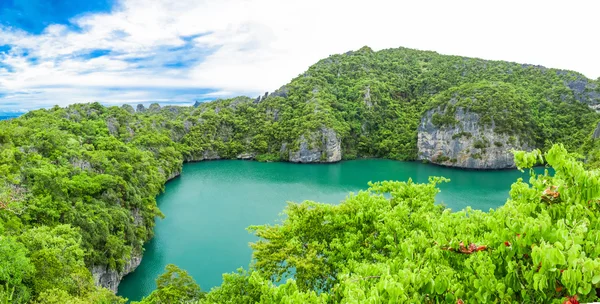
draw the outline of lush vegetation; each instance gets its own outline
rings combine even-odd
[[[587,106],[600,102],[600,84],[577,73],[521,64],[444,55],[402,48],[374,52],[366,47],[354,52],[332,56],[321,61],[280,90],[286,92],[286,100],[295,100],[292,111],[305,115],[291,115],[308,120],[320,118],[306,115],[315,112],[328,118],[317,121],[334,128],[343,139],[344,158],[372,156],[406,160],[416,159],[417,128],[424,111],[451,102],[454,98],[463,99],[456,107],[469,105],[466,110],[488,113],[482,123],[486,124],[501,119],[499,132],[513,130],[533,141],[534,146],[546,151],[553,143],[561,142],[567,144],[569,149],[577,149],[590,136],[600,116]],[[297,141],[297,130],[292,136],[284,139],[288,142]],[[269,142],[278,151],[280,144],[277,138]],[[292,119],[279,123],[300,125]],[[291,109],[281,108],[285,113]],[[293,130],[298,128],[286,127]]]
[[[585,141],[589,139],[600,118],[589,106],[600,103],[600,84],[577,73],[522,64],[443,55],[435,53],[401,48],[374,52],[366,47],[354,52],[331,56],[310,67],[307,71],[267,97],[254,100],[242,97],[202,104],[186,120],[195,126],[182,142],[191,148],[190,159],[200,158],[203,154],[233,157],[243,152],[250,152],[260,160],[289,160],[289,151],[297,150],[303,134],[306,138],[324,128],[333,129],[342,140],[342,152],[345,159],[360,157],[380,157],[403,160],[414,160],[417,156],[417,128],[425,111],[441,107],[445,111],[436,119],[440,126],[454,123],[454,113],[457,108],[482,114],[481,124],[495,127],[496,132],[512,134],[528,142],[530,146],[546,151],[553,143],[564,143],[570,151],[580,150]],[[312,145],[320,145],[317,139]]]
[[[333,205],[310,202],[288,205],[282,224],[250,227],[261,239],[252,245],[255,259],[250,272],[240,271],[223,276],[223,284],[202,297],[197,295],[195,303],[505,303],[566,303],[591,302],[597,300],[600,289],[600,250],[597,245],[600,234],[600,170],[588,170],[561,145],[556,145],[543,155],[539,150],[528,153],[518,152],[515,156],[518,165],[525,169],[545,161],[555,169],[554,174],[545,173],[536,176],[533,169],[527,182],[520,179],[513,184],[506,204],[498,209],[485,212],[469,209],[454,212],[434,203],[438,184],[448,180],[433,176],[427,184],[418,184],[411,181],[372,183],[368,190],[352,195],[339,205]],[[151,301],[154,294],[142,303],[170,303]],[[279,285],[272,283],[294,276]]]
[[[181,167],[182,158],[168,132],[151,119],[136,118],[124,109],[102,107],[99,103],[31,112],[18,119],[3,121],[0,130],[0,230],[2,241],[0,257],[11,256],[10,260],[0,259],[5,264],[0,273],[1,294],[10,296],[12,302],[43,301],[55,298],[63,304],[67,296],[73,297],[73,304],[78,301],[113,302],[115,297],[110,291],[96,289],[89,269],[101,264],[119,272],[133,255],[141,255],[144,242],[151,238],[155,215],[161,215],[155,204],[155,198],[160,192],[168,176]],[[133,123],[120,134],[116,133],[117,123],[129,120]]]
[[[578,150],[590,137],[591,131],[596,126],[597,114],[589,109],[587,105],[576,101],[568,102],[560,102],[540,101],[539,96],[533,97],[524,87],[502,82],[482,82],[464,84],[439,93],[431,99],[431,105],[438,110],[432,117],[432,122],[439,127],[453,126],[457,123],[456,116],[457,109],[467,112],[477,113],[480,117],[479,124],[495,129],[495,133],[508,134],[525,142],[530,146],[547,149],[554,143],[564,143],[571,150]]]
[[[199,286],[189,274],[185,271],[172,264],[168,264],[165,269],[165,272],[156,279],[157,289],[151,293],[148,297],[144,298],[141,302],[134,302],[134,304],[147,304],[176,303],[194,303],[205,297],[205,293],[202,292]]]
[[[487,127],[494,127],[496,132],[505,134],[516,135],[533,143],[533,138],[528,138],[540,132],[537,121],[533,119],[532,114],[533,101],[524,91],[513,85],[501,82],[492,83],[486,82],[464,84],[445,91],[436,95],[432,98],[432,105],[441,107],[440,112],[433,114],[432,123],[440,127],[451,126],[457,124],[456,115],[457,108],[467,112],[473,112],[480,115],[479,123]]]
[[[223,285],[205,295],[186,273],[171,265],[158,281],[159,288],[141,303],[167,303],[185,301],[209,303],[356,302],[403,299],[410,301],[545,301],[577,295],[583,299],[593,299],[598,279],[596,250],[590,244],[596,241],[597,171],[585,171],[560,148],[549,149],[555,141],[588,156],[588,164],[599,164],[599,146],[590,136],[600,117],[587,106],[595,103],[600,86],[580,74],[513,63],[479,60],[400,48],[375,52],[367,48],[326,58],[268,97],[255,100],[245,97],[214,101],[193,107],[162,107],[155,105],[136,111],[130,106],[106,108],[96,103],[34,111],[15,119],[0,122],[0,303],[118,303],[124,301],[108,290],[95,286],[98,269],[118,273],[128,268],[132,258],[142,256],[144,243],[152,237],[155,217],[162,216],[154,201],[167,180],[177,175],[184,161],[251,156],[264,161],[288,160],[291,151],[298,150],[300,139],[326,128],[334,130],[342,142],[344,158],[373,156],[405,160],[416,159],[417,126],[425,110],[438,107],[451,111],[457,107],[483,114],[482,124],[493,123],[503,132],[526,134],[535,147],[548,152],[546,160],[556,168],[556,175],[533,178],[530,186],[517,181],[506,206],[486,214],[469,210],[453,213],[433,204],[438,178],[427,184],[388,182],[376,184],[338,206],[305,203],[287,208],[288,217],[281,226],[252,228],[263,240],[253,245],[256,260],[251,270],[225,275]],[[296,279],[276,286],[273,280],[294,273]],[[452,116],[441,116],[439,125],[452,124]],[[533,154],[519,154],[520,158],[530,159]]]

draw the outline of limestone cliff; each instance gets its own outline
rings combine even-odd
[[[255,159],[256,155],[255,153],[244,152],[237,155],[236,158],[242,160],[251,160]]]
[[[90,269],[95,285],[109,289],[116,293],[121,280],[128,274],[132,272],[140,265],[142,258],[142,254],[133,252],[129,258],[125,258],[126,262],[121,272],[111,268],[107,265],[95,265]],[[131,211],[133,221],[136,226],[141,226],[145,224],[140,209],[136,208]],[[179,175],[179,170],[169,176],[169,180]]]
[[[597,111],[600,111],[600,89],[596,83],[589,80],[581,75],[577,78],[565,81],[565,85],[572,91],[577,101],[587,104],[591,108]],[[563,71],[558,74],[567,74]]]
[[[140,265],[142,258],[142,254],[135,254],[129,259],[123,269],[123,271],[119,271],[112,269],[105,265],[98,265],[92,267],[91,271],[95,284],[111,290],[116,293],[118,289],[118,286],[122,278],[126,275],[132,272]]]
[[[167,177],[167,181],[173,180],[174,179],[180,176],[181,174],[181,170],[177,170],[175,171],[168,176]]]
[[[594,129],[593,138],[594,139],[600,138],[600,124],[599,122],[595,130]]]
[[[208,160],[217,160],[222,158],[217,151],[209,150],[205,150],[198,154],[187,156],[185,158],[185,162],[194,162]]]
[[[341,146],[341,140],[335,131],[330,128],[323,127],[317,131],[311,133],[307,136],[303,135],[299,138],[299,146],[298,150],[289,150],[289,161],[297,163],[326,162],[336,162],[340,161],[342,157]]]
[[[418,128],[418,159],[427,160],[434,163],[446,166],[477,169],[496,169],[511,168],[515,166],[511,150],[530,150],[530,147],[517,137],[496,133],[493,125],[488,127],[480,125],[480,114],[466,111],[462,108],[456,108],[455,118],[457,122],[454,126],[437,127],[432,121],[433,116],[439,109],[430,110],[424,115]]]

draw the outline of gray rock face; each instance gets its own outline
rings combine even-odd
[[[286,98],[288,96],[289,92],[289,91],[288,87],[284,85],[284,86],[281,87],[274,92],[268,95],[271,97],[282,97]]]
[[[73,158],[70,160],[70,164],[74,167],[81,169],[83,171],[92,171],[92,167],[90,162],[89,161],[76,158]]]
[[[279,119],[279,117],[280,109],[277,109],[267,108],[266,113],[267,116],[272,118],[273,121],[278,121]]]
[[[238,106],[239,105],[243,103],[249,102],[250,100],[246,98],[242,97],[237,97],[239,98],[236,98],[232,101],[231,102],[228,107],[232,109],[236,110]]]
[[[168,176],[167,177],[167,181],[169,181],[175,178],[180,176],[181,174],[181,172],[180,171],[176,171],[172,173]]]
[[[365,89],[364,100],[364,102],[367,107],[368,108],[372,108],[373,104],[371,100],[370,92],[370,88],[368,85]]]
[[[70,162],[73,167],[81,169],[83,171],[92,171],[92,165],[89,161],[77,158],[72,158],[70,161]]]
[[[595,139],[600,138],[600,124],[599,122],[593,134],[593,138]]]
[[[193,124],[191,121],[185,120],[184,123],[184,129],[186,133],[189,132],[194,125]]]
[[[117,136],[119,132],[119,124],[117,120],[113,117],[108,117],[106,121],[107,127],[108,129],[110,134],[114,136]]]
[[[142,211],[138,208],[134,208],[132,211],[132,215],[134,220],[134,224],[137,226],[140,226],[144,224],[144,221],[141,212]]]
[[[214,151],[210,150],[212,151],[204,151],[203,154],[203,160],[214,160],[221,159],[220,154],[219,156],[218,152]]]
[[[477,169],[499,169],[515,167],[513,155],[510,150],[532,150],[529,146],[517,137],[495,133],[493,126],[489,127],[480,126],[479,122],[480,116],[476,113],[465,112],[462,108],[456,108],[455,117],[459,122],[453,127],[443,127],[439,128],[432,123],[432,116],[438,109],[429,110],[421,120],[418,130],[418,159],[427,160],[434,163],[446,166]]]
[[[342,153],[341,152],[341,140],[333,129],[322,127],[321,129],[307,136],[302,135],[299,140],[300,146],[297,151],[289,151],[289,161],[299,163],[328,162],[336,162],[341,160]]]
[[[146,109],[143,104],[138,104],[136,108],[136,111],[142,113],[140,112],[145,112],[146,110]]]
[[[588,104],[593,110],[600,111],[600,91],[595,83],[587,81],[589,80],[580,78],[578,79],[566,82],[567,87],[572,90],[576,99],[580,102]]]
[[[256,155],[253,153],[243,152],[245,153],[238,154],[236,157],[237,159],[244,160],[250,160],[254,159]]]
[[[287,142],[283,142],[281,146],[279,152],[281,158],[285,160],[289,159],[289,153],[290,155]]]
[[[128,133],[132,138],[135,134],[134,130],[129,126],[127,126],[126,129]]]
[[[118,286],[122,278],[126,275],[134,271],[138,267],[141,262],[142,257],[138,254],[139,255],[134,254],[127,262],[122,272],[117,271],[109,268],[108,266],[104,265],[93,266],[91,271],[94,281],[97,286],[101,286],[111,290],[116,293],[118,289]]]
[[[206,150],[201,153],[202,154],[197,155],[193,155],[189,157],[186,157],[185,160],[187,162],[194,162],[206,160],[216,160],[221,159],[221,157],[218,153],[217,151],[210,150]]]

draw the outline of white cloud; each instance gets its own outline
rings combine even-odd
[[[592,78],[600,77],[600,48],[595,35],[600,25],[596,16],[600,6],[593,1],[486,1],[314,0],[295,1],[289,0],[122,0],[111,13],[85,15],[72,21],[79,29],[62,25],[50,25],[41,35],[32,35],[12,29],[0,28],[0,45],[8,44],[13,47],[9,54],[0,56],[0,97],[0,108],[3,103],[21,101],[20,109],[97,100],[107,103],[118,103],[151,100],[192,100],[200,95],[219,96],[246,94],[254,96],[277,88],[304,71],[310,65],[331,54],[344,52],[368,45],[375,50],[402,46],[437,51],[441,53],[536,64],[579,71]],[[98,49],[111,50],[109,55],[91,59],[81,56]],[[193,89],[209,88],[216,91],[210,94],[189,92]],[[186,66],[174,69],[163,65],[182,61]],[[27,59],[37,58],[37,64]]]

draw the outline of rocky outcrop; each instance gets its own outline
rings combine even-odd
[[[187,120],[185,120],[184,123],[184,129],[186,133],[188,133],[194,125],[191,121]]]
[[[126,111],[131,114],[135,114],[135,110],[132,106],[128,104],[125,104],[120,107]]]
[[[595,139],[600,138],[600,122],[599,122],[593,134],[593,139]]]
[[[221,159],[221,157],[217,151],[210,150],[206,150],[198,154],[185,157],[185,162],[195,162],[207,160],[216,160]]]
[[[183,107],[177,106],[168,105],[161,108],[160,109],[160,104],[159,106],[159,110],[168,112],[176,115],[180,113]]]
[[[237,110],[238,106],[244,103],[250,102],[252,100],[246,97],[235,97],[230,103],[228,107],[234,110]]]
[[[288,96],[289,92],[289,90],[287,86],[285,85],[281,87],[274,92],[270,94],[269,93],[269,97],[281,97],[285,98]]]
[[[72,158],[71,160],[70,158],[70,163],[73,167],[78,168],[83,171],[86,171],[93,172],[92,166],[90,162],[89,161],[77,158]]]
[[[167,177],[167,181],[169,181],[180,176],[181,174],[181,172],[180,171],[176,171],[172,173],[168,176]]]
[[[161,108],[161,106],[157,103],[153,103],[149,106],[148,111],[149,112],[156,113],[160,112]]]
[[[418,130],[418,155],[419,159],[446,166],[476,169],[499,169],[515,167],[513,155],[510,150],[528,150],[532,149],[519,138],[505,134],[499,134],[494,131],[494,125],[487,127],[480,125],[478,113],[465,112],[463,108],[457,108],[455,114],[456,124],[452,126],[438,127],[432,122],[432,118],[438,109],[429,110],[421,120]]]
[[[134,208],[132,211],[132,213],[134,225],[139,226],[143,225],[144,224],[144,220],[140,209],[138,208]]]
[[[96,286],[100,286],[111,290],[116,293],[121,280],[128,274],[132,272],[140,265],[142,258],[142,253],[133,253],[131,257],[127,259],[122,271],[119,271],[112,269],[107,265],[99,265],[93,266],[90,270]],[[131,212],[134,224],[138,226],[144,225],[144,220],[140,208],[134,208]],[[174,178],[180,174],[179,171],[172,173],[169,179]]]
[[[364,102],[367,108],[371,108],[373,107],[373,103],[371,99],[370,92],[370,88],[371,87],[367,86],[365,88],[364,98]]]
[[[112,269],[105,265],[100,265],[92,267],[91,271],[95,284],[111,290],[116,293],[118,289],[118,286],[122,278],[126,275],[132,272],[140,265],[142,258],[141,254],[135,254],[129,259],[128,259],[122,271],[119,271]]]
[[[572,91],[576,99],[580,102],[588,104],[589,107],[597,111],[600,111],[600,89],[597,84],[589,81],[589,80],[582,77],[569,81],[565,81],[566,86]]]
[[[119,130],[119,124],[115,117],[108,117],[106,120],[106,124],[110,134],[114,136],[118,136]]]
[[[239,154],[235,157],[238,159],[243,160],[251,160],[255,158],[256,156],[256,154],[255,153],[244,152],[244,153]]]
[[[276,108],[270,108],[270,107],[266,109],[266,116],[271,118],[274,121],[279,121],[279,117],[280,109]]]
[[[341,140],[337,134],[333,129],[322,127],[319,131],[313,132],[308,136],[302,135],[299,139],[299,149],[296,151],[289,151],[289,161],[299,163],[330,162],[337,162],[341,160],[342,153],[341,150]]]
[[[146,109],[143,104],[138,104],[136,108],[136,112],[141,113],[145,112],[146,110]]]

